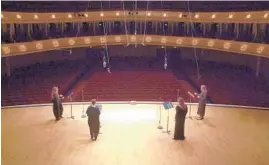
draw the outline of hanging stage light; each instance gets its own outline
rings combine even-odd
[[[104,49],[103,63],[103,67],[106,68],[107,68],[108,72],[111,73],[110,70],[110,61],[108,51],[107,42],[105,42]],[[105,21],[104,23],[104,19],[103,16],[105,15],[102,15],[102,22],[103,32],[106,39],[107,37],[107,26]],[[101,11],[103,14],[103,6],[101,2]]]
[[[164,69],[166,70],[168,65],[167,62],[167,54],[165,54],[164,65]]]
[[[106,68],[106,63],[107,62],[103,61],[103,67]]]
[[[108,73],[111,73],[110,68],[109,66],[107,69]]]
[[[103,57],[103,67],[106,68],[106,63],[107,65],[106,60],[105,56],[103,56]]]

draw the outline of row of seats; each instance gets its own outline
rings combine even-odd
[[[176,101],[177,96],[182,96],[185,100],[189,99],[187,91],[195,91],[186,78],[180,76],[183,72],[175,75],[171,70],[163,70],[163,62],[155,58],[152,63],[148,63],[146,59],[140,62],[141,66],[133,66],[137,69],[128,68],[124,70],[122,65],[125,61],[120,62],[114,59],[114,62],[110,62],[112,66],[110,74],[107,70],[101,70],[101,66],[92,68],[86,71],[84,75],[77,83],[72,84],[82,72],[85,66],[84,61],[68,61],[52,62],[32,65],[14,70],[11,77],[2,77],[2,106],[13,105],[46,103],[50,102],[50,94],[52,86],[56,85],[60,87],[60,93],[66,93],[69,88],[73,85],[72,91],[74,94],[73,101],[89,101],[93,98],[104,101],[129,101],[133,100],[140,101]],[[196,65],[191,62],[186,60],[180,64],[184,69],[187,76],[198,86],[204,84],[208,86],[209,93],[214,103],[221,104],[230,104],[260,106],[269,106],[269,86],[266,79],[256,78],[252,70],[244,67],[237,67],[233,65],[205,62],[200,62],[200,69],[201,77],[197,81],[197,74]],[[134,61],[131,58],[126,61]]]
[[[46,103],[50,102],[50,96],[51,90],[53,85],[59,86],[61,92],[65,91],[71,82],[75,79],[78,72],[80,71],[81,67],[79,64],[79,61],[64,61],[60,62],[52,62],[40,64],[40,63],[31,66],[23,67],[14,71],[11,77],[2,77],[2,97],[1,101],[3,106],[12,105],[31,104],[35,104]]]
[[[209,92],[215,103],[220,104],[244,105],[255,106],[269,106],[269,85],[266,80],[266,79],[261,76],[260,78],[256,78],[254,73],[251,69],[241,66],[237,67],[229,64],[223,64],[221,65],[213,62],[200,62],[200,71],[201,77],[197,81],[197,72],[195,64],[190,61],[185,61],[183,65],[186,72],[192,80],[194,82],[199,86],[202,84],[207,84]]]
[[[178,90],[180,91],[180,95],[186,99],[188,98],[187,93],[188,90],[193,90],[187,83],[186,81],[178,81],[174,75],[170,72],[162,71],[164,72],[156,71],[115,71],[111,73],[106,72],[102,71],[97,71],[90,78],[83,80],[86,82],[81,82],[83,85],[83,87],[79,86],[79,90],[74,89],[78,95],[74,96],[76,101],[84,100],[85,101],[89,101],[93,98],[104,101],[118,101],[116,100],[125,101],[132,101],[130,100],[141,101],[176,101],[178,94]],[[83,94],[81,93],[83,89]]]

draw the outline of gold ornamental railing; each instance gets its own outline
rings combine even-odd
[[[177,47],[192,47],[206,49],[217,50],[229,52],[233,52],[241,54],[246,54],[256,56],[266,57],[269,58],[269,44],[253,43],[226,40],[203,38],[182,37],[174,36],[150,35],[109,35],[107,36],[93,36],[77,37],[63,38],[44,40],[29,42],[16,43],[6,44],[1,44],[1,49],[2,57],[21,55],[39,52],[51,50],[55,50],[59,49],[79,47],[91,47],[109,45],[121,45],[132,44],[149,45],[153,45]]]

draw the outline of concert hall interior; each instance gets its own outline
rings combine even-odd
[[[84,165],[88,164],[99,165],[138,165],[242,165],[269,165],[269,159],[269,2],[264,2],[174,1],[55,1],[51,2],[1,1],[1,161],[3,165]]]

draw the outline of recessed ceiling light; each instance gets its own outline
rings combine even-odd
[[[268,17],[268,13],[266,13],[265,15],[264,13],[264,18],[267,18]]]
[[[100,16],[103,17],[104,15],[105,14],[101,13]]]
[[[163,16],[166,17],[167,15],[168,14],[164,13]]]
[[[194,18],[195,16],[195,18],[199,18],[199,14],[195,14]]]
[[[51,17],[52,17],[53,20],[55,17],[55,15],[53,13]]]
[[[214,13],[211,17],[211,18],[215,18],[216,16]]]
[[[72,15],[70,14],[68,14],[68,18],[72,18]]]
[[[233,14],[230,14],[229,17],[229,19],[233,18]]]
[[[149,16],[151,16],[151,13],[149,12],[146,14]]]
[[[252,17],[251,16],[251,14],[249,14],[245,17],[248,18]]]
[[[19,19],[21,19],[21,16],[18,14],[15,16]]]
[[[257,53],[261,54],[263,52],[264,48],[265,47],[261,46],[257,48]]]
[[[34,17],[36,19],[38,19],[38,15],[35,14]]]

